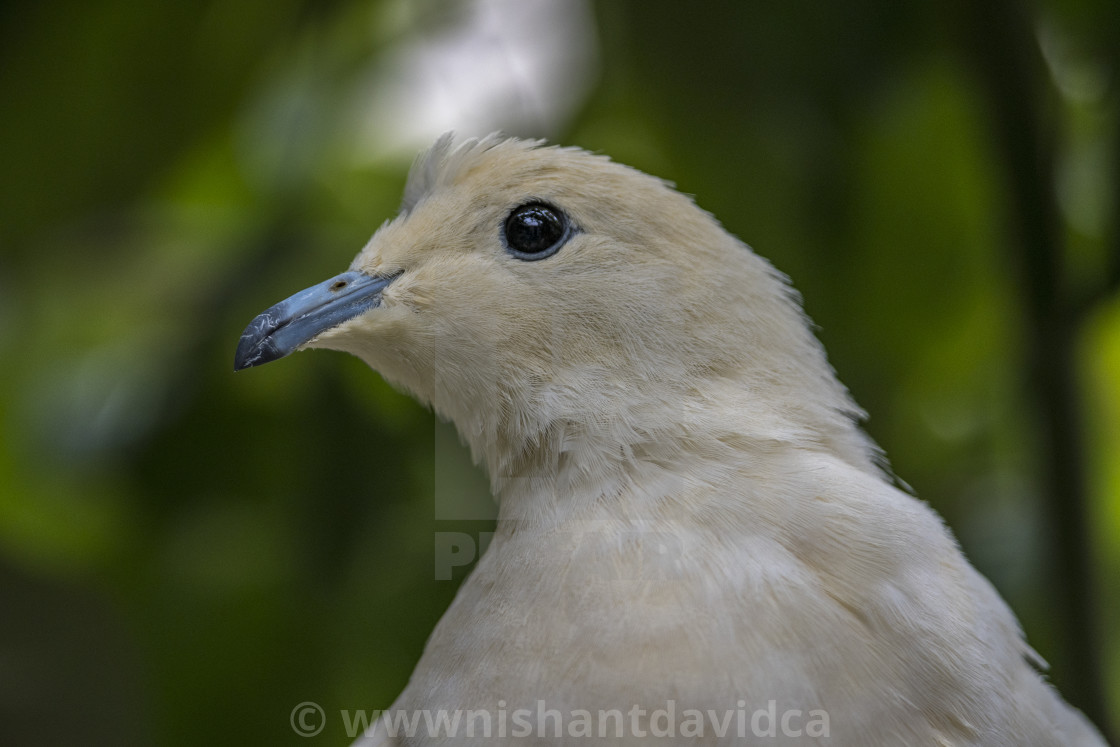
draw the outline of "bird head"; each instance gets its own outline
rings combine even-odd
[[[715,219],[663,181],[589,152],[494,136],[456,144],[446,135],[417,159],[409,176],[400,213],[377,231],[346,272],[292,296],[255,318],[242,336],[235,361],[238,370],[274,360],[300,348],[330,348],[356,354],[387,379],[452,421],[500,490],[502,479],[565,460],[587,475],[657,451],[667,454],[712,438],[725,443],[800,442],[830,448],[865,466],[872,451],[852,421],[858,410],[834,376],[784,277],[721,227]]]

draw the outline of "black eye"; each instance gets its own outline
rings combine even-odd
[[[504,235],[507,248],[515,257],[525,260],[536,260],[545,258],[555,253],[570,235],[570,224],[564,213],[548,205],[540,203],[531,203],[517,208],[511,212],[504,225]]]

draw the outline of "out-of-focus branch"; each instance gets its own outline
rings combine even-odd
[[[1112,159],[1110,173],[1112,181],[1112,216],[1111,233],[1106,241],[1107,254],[1103,271],[1092,286],[1085,289],[1076,300],[1075,313],[1079,318],[1088,314],[1097,306],[1109,298],[1120,290],[1120,116],[1115,116],[1111,153]],[[1111,60],[1113,76],[1120,76],[1120,55],[1113,49],[1116,59]],[[1114,88],[1120,87],[1120,78],[1113,82]]]
[[[1101,630],[1094,606],[1094,570],[1087,519],[1088,485],[1083,436],[1083,411],[1076,384],[1076,345],[1082,318],[1065,278],[1062,223],[1054,186],[1059,102],[1047,75],[1034,36],[1030,8],[1013,0],[964,1],[956,5],[964,51],[988,104],[999,155],[1005,171],[1008,216],[1012,231],[1008,257],[1020,276],[1025,348],[1024,361],[1028,398],[1038,430],[1036,462],[1040,471],[1051,562],[1047,586],[1059,624],[1059,646],[1051,660],[1063,694],[1106,732],[1110,727],[1103,688]],[[1120,283],[1120,263],[1110,278],[1108,284]],[[1093,293],[1098,299],[1106,290],[1103,286]]]

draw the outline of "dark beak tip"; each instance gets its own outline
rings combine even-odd
[[[242,336],[235,354],[234,365],[234,372],[268,363],[283,357],[288,354],[277,349],[269,338],[258,335],[249,335],[247,329],[247,334]]]
[[[233,371],[238,372],[255,366],[260,363],[255,357],[248,353],[244,353],[239,349],[235,356]]]

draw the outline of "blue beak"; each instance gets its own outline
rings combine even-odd
[[[242,333],[235,355],[235,371],[267,363],[286,356],[321,333],[335,327],[352,318],[380,305],[382,292],[397,276],[376,277],[353,271],[344,273],[302,291],[274,305],[256,317]]]

